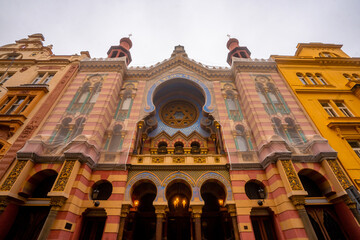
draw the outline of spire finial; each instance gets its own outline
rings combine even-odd
[[[227,36],[230,40],[231,37],[230,34],[227,34]]]
[[[129,35],[128,33],[128,35],[129,40],[132,35],[131,32]]]

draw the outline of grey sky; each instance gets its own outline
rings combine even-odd
[[[133,61],[130,66],[144,65],[149,66],[170,57],[172,51],[175,45],[184,45],[189,57],[208,65],[227,66],[226,57],[228,52],[226,48],[227,34],[237,38],[242,46],[247,46],[251,52],[253,58],[268,58],[271,54],[286,55],[294,55],[298,42],[318,42],[343,44],[343,50],[352,57],[360,57],[360,20],[359,16],[360,0],[319,0],[315,1],[307,0],[298,1],[260,0],[245,1],[225,0],[220,1],[210,0],[105,0],[101,1],[89,0],[63,0],[59,1],[51,0],[0,0],[0,45],[8,44],[34,33],[42,33],[45,37],[45,44],[54,44],[53,53],[63,55],[78,53],[83,50],[88,50],[92,57],[106,57],[106,53],[110,46],[119,44],[119,39],[132,33],[133,47],[131,51]]]

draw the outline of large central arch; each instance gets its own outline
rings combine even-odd
[[[173,74],[165,77],[155,82],[150,88],[146,97],[146,106],[144,110],[145,112],[150,113],[154,111],[155,110],[155,106],[153,101],[154,97],[154,96],[162,87],[166,85],[167,82],[180,79],[184,80],[188,82],[187,84],[191,84],[201,92],[205,99],[205,103],[203,107],[203,111],[207,113],[209,113],[213,112],[212,103],[212,97],[209,88],[202,82],[196,78],[192,76],[184,74]]]

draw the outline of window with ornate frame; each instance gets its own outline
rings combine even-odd
[[[346,105],[343,100],[332,101],[334,100],[327,100],[323,101],[319,100],[320,104],[330,117],[355,117],[355,116]],[[339,114],[340,112],[343,116],[341,116]]]
[[[313,85],[318,85],[318,84],[314,77],[311,73],[306,73],[306,76]]]
[[[6,82],[15,74],[11,72],[6,72],[4,73],[0,73],[0,85],[4,84]]]
[[[307,83],[306,79],[302,73],[296,73],[296,74],[298,78],[303,84],[304,85],[308,85],[308,81]]]
[[[34,80],[33,79],[32,84],[48,84],[53,77],[54,77],[55,73],[51,72],[44,72],[42,73],[38,73],[38,74]]]
[[[347,140],[348,143],[360,159],[360,141],[358,140]]]
[[[322,100],[320,103],[323,108],[330,117],[337,117],[339,116],[332,106],[329,101],[323,102]]]
[[[135,92],[134,88],[135,88],[134,84],[130,83],[128,84],[126,84],[125,87],[124,91],[120,94],[120,99],[117,107],[115,112],[114,119],[118,121],[123,121],[128,118],[129,118],[133,102],[135,96]]]
[[[315,73],[316,78],[319,80],[322,85],[328,85],[327,81],[325,80],[323,76],[319,73]]]
[[[0,107],[0,114],[8,115],[15,114],[20,114],[26,110],[29,105],[33,100],[35,96],[23,95],[16,95],[14,96],[8,95],[6,99],[3,100]]]
[[[239,124],[235,126],[235,134],[234,138],[236,147],[238,151],[248,151],[253,150],[252,141],[251,143],[250,137],[247,136],[244,125]]]

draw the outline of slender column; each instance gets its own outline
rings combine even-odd
[[[156,223],[156,240],[162,240],[163,221],[165,215],[165,211],[166,205],[155,205],[155,210],[157,222]]]
[[[193,211],[193,216],[195,223],[195,240],[201,240],[202,236],[201,231],[201,219],[202,207],[204,206],[194,206],[192,207]]]
[[[302,221],[304,225],[304,228],[308,236],[309,240],[316,240],[318,239],[315,232],[313,228],[310,220],[305,208],[305,197],[303,196],[292,196],[290,197],[297,210]]]
[[[137,128],[137,132],[136,136],[134,149],[133,152],[134,154],[138,154],[138,150],[140,143],[142,139],[141,138],[142,135],[144,122],[142,121],[138,123]]]
[[[130,211],[130,205],[123,205],[121,210],[120,221],[118,233],[117,238],[117,240],[122,240],[123,236],[123,235],[125,224],[126,219]]]
[[[232,225],[233,227],[235,240],[240,240],[239,233],[239,231],[237,221],[236,209],[235,205],[232,204],[227,206],[228,210],[229,213],[232,221]]]
[[[66,200],[64,197],[52,197],[50,205],[51,205],[51,209],[44,224],[37,240],[46,240],[50,232],[52,226],[55,220],[58,213],[58,212],[64,204]]]
[[[225,154],[225,152],[222,139],[221,127],[219,123],[217,122],[215,122],[216,131],[217,139],[219,143],[220,149],[220,154]]]
[[[359,224],[360,224],[360,215],[357,209],[356,204],[356,203],[352,201],[348,195],[344,195],[346,196],[343,196],[343,201],[344,201],[351,211],[353,215]]]

